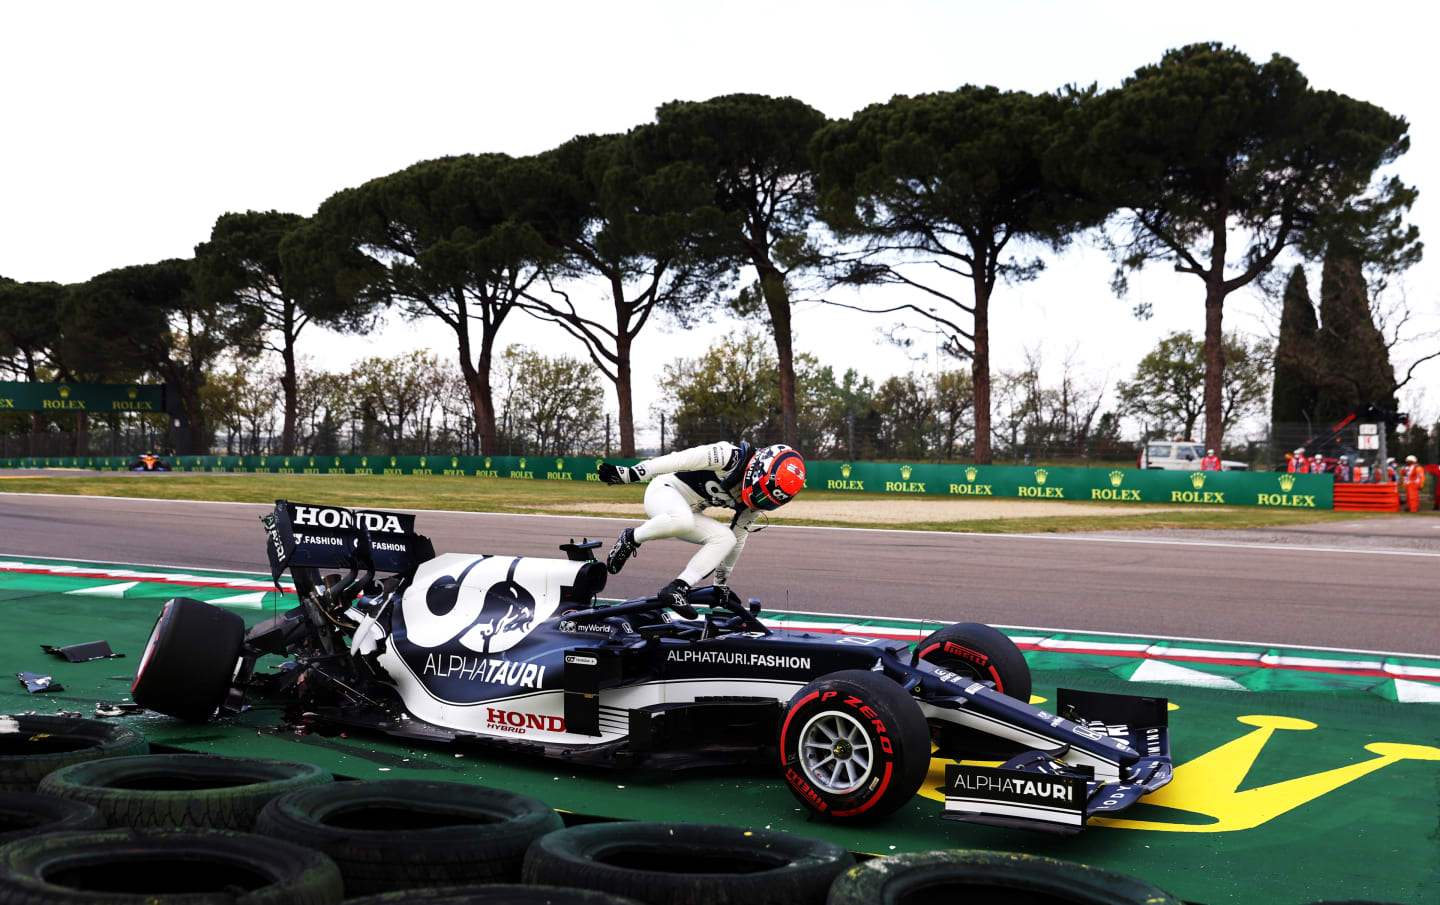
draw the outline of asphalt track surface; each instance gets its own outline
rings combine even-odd
[[[750,537],[732,584],[742,596],[758,598],[771,609],[993,623],[1000,625],[1440,656],[1440,632],[1435,631],[1435,603],[1440,551],[1430,540],[1440,519],[1403,517],[1365,522],[1369,543],[1360,545],[1332,532],[1274,534],[1205,532],[1193,538],[1180,531],[1133,535],[983,535],[909,531],[775,526]],[[267,569],[259,517],[268,510],[264,505],[13,494],[0,494],[0,554],[248,571]],[[636,521],[548,515],[517,515],[421,511],[416,529],[432,538],[437,551],[558,557],[557,543],[584,537],[604,540],[601,556],[620,529]],[[647,543],[606,589],[606,597],[652,594],[682,568],[695,548],[678,540]]]

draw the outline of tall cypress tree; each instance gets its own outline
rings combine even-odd
[[[1321,363],[1320,388],[1316,404],[1316,417],[1328,422],[1338,421],[1359,405],[1373,401],[1386,408],[1395,409],[1396,379],[1383,336],[1374,323],[1368,302],[1368,290],[1358,257],[1345,248],[1332,246],[1325,258],[1322,273],[1320,309],[1321,327],[1318,337],[1319,358]]]
[[[1276,348],[1272,394],[1272,421],[1279,424],[1313,422],[1318,392],[1318,325],[1314,305],[1309,295],[1304,268],[1297,265],[1292,271],[1285,288],[1278,340]]]

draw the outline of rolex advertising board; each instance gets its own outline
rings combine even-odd
[[[938,465],[891,463],[865,463],[809,462],[806,488],[813,489],[875,493],[1084,501],[1102,501],[1210,505],[1240,505],[1279,508],[1332,509],[1333,476],[1267,472],[1189,472],[1156,470],[1018,466]]]
[[[1333,507],[1333,476],[1266,472],[1202,472],[1048,466],[996,466],[814,461],[807,463],[806,488],[810,491],[840,491],[881,494],[1067,501],[1090,501],[1282,508],[1329,509]],[[434,475],[584,482],[597,482],[598,457],[397,455],[285,456],[168,456],[175,472],[203,472],[359,475]],[[0,458],[0,467],[127,469],[129,457]],[[616,464],[634,464],[638,459],[611,459]]]
[[[155,385],[94,384],[34,382],[0,382],[0,409],[33,411],[106,413],[124,411],[163,413],[165,409],[164,387]]]

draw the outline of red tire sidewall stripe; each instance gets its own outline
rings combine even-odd
[[[986,657],[986,662],[982,664],[996,685],[996,691],[1004,694],[1004,688],[1002,680],[994,666],[991,663],[991,658]],[[919,659],[926,659],[928,654],[943,646],[943,642],[937,642],[919,652]],[[966,660],[962,656],[961,661]]]
[[[805,697],[790,707],[781,728],[779,742],[779,752],[782,765],[788,765],[786,747],[786,739],[789,727],[795,713],[811,701],[819,697],[821,692],[815,691]]]
[[[859,807],[845,811],[832,811],[834,817],[845,817],[863,813],[877,803],[883,796],[889,784],[893,773],[894,765],[893,756],[891,760],[886,761],[882,780],[880,784]]]

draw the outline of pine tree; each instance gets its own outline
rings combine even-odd
[[[1285,288],[1275,360],[1272,393],[1272,421],[1279,424],[1313,423],[1318,392],[1318,322],[1303,268],[1297,265],[1292,272]]]
[[[1316,403],[1316,417],[1329,424],[1338,421],[1360,405],[1372,402],[1389,409],[1395,409],[1396,380],[1383,335],[1374,323],[1368,301],[1368,289],[1357,257],[1343,249],[1333,247],[1326,255],[1322,272],[1320,311],[1321,323],[1318,339],[1319,360],[1321,365],[1320,388]]]

